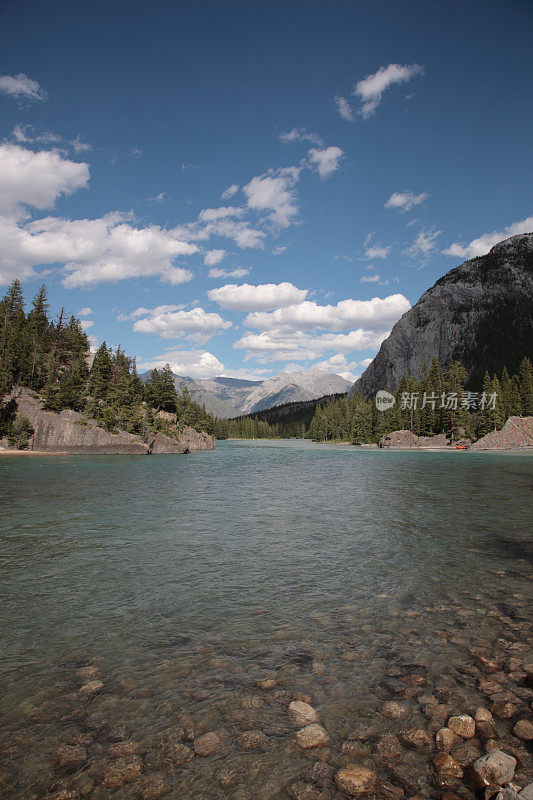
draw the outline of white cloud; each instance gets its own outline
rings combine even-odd
[[[270,170],[265,174],[255,177],[247,184],[243,188],[249,207],[254,210],[271,212],[269,216],[270,221],[279,227],[288,227],[294,220],[298,213],[298,209],[295,188],[300,176],[301,169],[297,167],[289,167],[276,170]]]
[[[160,192],[159,194],[147,198],[147,201],[154,204],[159,204],[169,199],[165,192]]]
[[[495,231],[490,233],[486,233],[466,244],[462,244],[455,242],[442,252],[446,255],[467,259],[478,257],[487,254],[491,248],[501,241],[511,236],[520,234],[533,232],[533,216],[521,220],[513,223],[500,232]]]
[[[359,368],[356,374],[354,370],[360,367],[364,363],[355,361],[348,362],[345,355],[341,353],[337,353],[329,358],[314,365],[315,368],[339,375],[347,380],[354,382],[360,377],[361,371]],[[371,361],[371,359],[366,359],[363,361]]]
[[[212,208],[202,209],[198,217],[199,222],[211,222],[230,217],[242,217],[245,210],[239,207],[225,206],[227,207]]]
[[[213,278],[240,278],[244,277],[249,274],[251,270],[248,268],[237,268],[230,270],[215,267],[209,270],[208,277]]]
[[[81,323],[81,327],[82,327],[84,331],[86,331],[95,325],[94,320],[82,320]]]
[[[232,284],[209,290],[207,293],[210,300],[217,303],[224,308],[233,310],[250,311],[265,311],[291,305],[304,300],[308,292],[300,289],[288,282],[277,284],[268,284],[256,285],[244,284],[240,285]]]
[[[402,193],[398,192],[391,194],[384,207],[388,209],[392,208],[397,209],[402,213],[410,210],[414,207],[422,204],[430,196],[426,193],[415,194],[411,191],[407,191]]]
[[[403,65],[391,63],[387,67],[383,66],[375,73],[367,76],[356,84],[353,95],[359,98],[361,105],[358,113],[365,119],[373,115],[380,104],[385,91],[393,85],[403,83],[423,74],[423,67],[417,64],[409,65]]]
[[[62,142],[62,137],[50,131],[46,131],[40,134],[35,134],[33,131],[33,126],[29,124],[24,125],[18,124],[13,128],[12,135],[18,143],[39,144],[58,144]]]
[[[78,311],[78,317],[83,317],[91,315],[93,312],[91,308],[89,307],[84,307]]]
[[[245,325],[262,331],[273,330],[304,330],[319,329],[333,331],[340,331],[358,327],[364,327],[376,331],[382,331],[396,322],[411,306],[406,297],[401,294],[394,294],[382,299],[377,297],[367,300],[357,300],[349,299],[340,301],[335,305],[319,305],[314,301],[308,300],[282,308],[278,307],[272,312],[256,312],[248,314],[245,320]]]
[[[365,254],[366,258],[370,260],[378,258],[379,259],[386,259],[391,252],[392,246],[387,246],[377,244],[373,245],[368,245],[365,249]]]
[[[221,199],[229,199],[235,195],[238,191],[239,189],[239,185],[237,184],[232,184],[225,190],[224,191],[221,196]]]
[[[205,342],[215,334],[230,327],[232,323],[223,319],[218,313],[206,312],[201,306],[188,311],[161,306],[152,310],[149,315],[137,320],[132,328],[137,332],[157,335],[163,338],[176,338],[181,336],[198,341]]]
[[[89,143],[85,142],[81,139],[81,134],[78,133],[76,137],[68,142],[76,153],[90,152],[93,148]]]
[[[304,128],[296,128],[296,127],[289,131],[281,133],[279,136],[280,141],[286,144],[302,141],[307,141],[318,146],[322,146],[324,141],[315,133],[311,131],[308,131]]]
[[[436,240],[441,232],[433,227],[431,228],[423,228],[416,237],[411,246],[406,250],[406,254],[414,258],[424,257],[425,258],[429,257],[436,247]]]
[[[357,350],[377,349],[388,333],[376,333],[368,330],[358,329],[345,334],[339,334],[329,333],[316,336],[299,331],[293,332],[274,330],[257,334],[247,333],[233,345],[234,349],[245,350],[245,360],[253,358],[262,363],[273,361],[314,360],[321,357],[325,352],[347,353]]]
[[[174,265],[175,258],[197,252],[196,245],[184,242],[175,230],[168,230],[156,225],[140,228],[131,224],[131,216],[115,212],[98,219],[69,220],[56,217],[48,217],[21,225],[9,218],[0,218],[0,236],[2,243],[0,254],[0,282],[18,277],[23,279],[34,275],[34,266],[61,263],[66,274],[62,283],[68,288],[94,285],[101,282],[112,282],[129,278],[156,276],[173,284],[186,282],[193,277],[189,271]]]
[[[387,279],[383,279],[379,274],[373,274],[369,275],[364,275],[360,278],[360,282],[365,283],[377,283],[380,285],[388,285],[389,281]]]
[[[168,363],[175,374],[185,377],[190,377],[198,379],[214,377],[225,374],[223,365],[216,356],[205,350],[170,350],[160,355],[155,357],[155,359],[141,362],[137,366],[142,370],[161,369]]]
[[[354,122],[355,116],[353,110],[348,100],[341,96],[335,96],[335,102],[339,115],[345,120],[350,122]]]
[[[76,162],[63,158],[57,150],[35,152],[13,144],[1,144],[0,149],[0,214],[21,214],[21,205],[28,205],[40,209],[51,208],[60,195],[70,195],[76,190],[87,186],[89,179],[89,164]]]
[[[340,160],[344,154],[340,147],[331,146],[320,150],[315,148],[310,149],[308,153],[310,163],[315,166],[321,179],[326,179],[338,169]]]
[[[287,247],[282,245],[278,245],[273,248],[272,253],[275,256],[283,254],[287,249]]]
[[[23,73],[20,73],[14,76],[4,75],[0,75],[0,92],[18,99],[22,99],[43,101],[47,99],[47,93],[37,82]]]
[[[221,262],[224,258],[226,254],[226,250],[222,249],[213,249],[205,253],[204,260],[204,265],[208,266],[212,266],[217,264]]]

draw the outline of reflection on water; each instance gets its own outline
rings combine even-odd
[[[0,575],[2,684],[0,754],[0,796],[35,799],[66,790],[80,797],[236,797],[284,797],[295,781],[329,797],[338,796],[326,772],[355,759],[353,742],[359,742],[358,762],[370,764],[404,796],[435,792],[427,755],[407,749],[401,756],[412,777],[401,779],[380,760],[380,736],[407,727],[432,727],[428,707],[435,703],[463,712],[494,701],[481,691],[473,649],[482,648],[504,660],[528,658],[531,490],[533,458],[508,454],[380,452],[296,442],[226,442],[214,452],[182,457],[59,457],[0,460]],[[310,698],[330,736],[331,746],[306,753],[298,748],[287,704],[298,695]],[[518,711],[525,701],[522,668],[512,663],[492,695],[512,692]],[[208,731],[220,732],[219,753],[193,757],[193,739]],[[53,755],[62,742],[83,749],[78,763],[64,766]],[[405,706],[402,720],[388,718],[381,710],[391,696]],[[323,787],[304,774],[317,760],[323,760]],[[262,738],[241,738],[248,731],[262,732]],[[113,778],[117,762],[127,776]],[[499,734],[509,735],[507,720]]]

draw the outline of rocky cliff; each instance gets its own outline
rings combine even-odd
[[[144,440],[140,436],[121,431],[110,433],[85,416],[72,410],[64,410],[58,413],[43,410],[40,400],[37,396],[22,388],[16,388],[5,401],[15,400],[16,412],[27,417],[34,429],[34,433],[28,445],[28,450],[74,454],[100,454],[104,455],[123,454],[182,454],[203,449],[215,449],[215,445],[210,436],[203,432],[198,432],[191,428],[185,427],[177,440],[162,433],[153,433]],[[8,449],[7,442],[2,442],[0,448]]]
[[[435,354],[443,366],[451,360],[460,360],[468,371],[467,387],[479,391],[485,371],[500,374],[505,366],[511,374],[516,372],[523,357],[533,352],[533,233],[512,237],[498,244],[486,255],[465,262],[439,279],[395,325],[372,362],[350,391],[370,397],[379,389],[394,391],[405,371],[419,378],[424,364],[429,364]]]

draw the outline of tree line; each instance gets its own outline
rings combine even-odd
[[[0,401],[16,386],[26,387],[42,398],[43,409],[56,412],[69,408],[82,413],[113,433],[118,429],[145,436],[152,430],[164,430],[168,435],[172,433],[167,421],[158,412],[175,413],[178,431],[186,425],[214,434],[216,421],[200,406],[193,402],[187,389],[178,394],[169,364],[160,370],[153,370],[145,384],[138,375],[135,359],[128,356],[120,346],[114,349],[103,342],[92,357],[88,338],[79,319],[61,310],[53,319],[50,315],[46,285],[40,287],[27,313],[20,281],[14,280],[0,302]],[[12,445],[21,446],[33,433],[28,421],[13,414],[13,404],[0,403],[0,438],[6,435]]]

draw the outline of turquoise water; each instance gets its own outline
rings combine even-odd
[[[170,724],[169,702],[195,716],[200,729],[236,725],[231,709],[259,678],[274,674],[286,691],[312,694],[334,735],[342,737],[353,723],[354,708],[367,719],[376,711],[375,683],[392,659],[411,658],[428,661],[436,675],[453,668],[463,659],[473,637],[488,637],[496,627],[499,602],[525,603],[530,576],[533,458],[524,455],[450,452],[385,452],[299,442],[231,442],[219,443],[216,451],[183,456],[0,458],[0,578],[2,722],[9,733],[33,727],[20,713],[52,704],[76,689],[74,673],[79,666],[96,663],[104,676],[104,689],[92,702],[92,712],[119,695],[119,683],[129,679],[133,687],[123,708],[105,712],[128,723],[131,735],[158,737]],[[72,725],[54,719],[40,728],[38,752],[45,760],[52,744],[73,735]],[[219,797],[211,773],[200,776],[191,768],[185,779],[209,797]],[[17,768],[16,797],[40,762],[37,754],[29,767]],[[450,636],[435,635],[444,625],[454,633],[469,630],[463,644],[450,645]],[[296,768],[288,756],[278,771],[283,778]],[[271,765],[272,753],[252,756]],[[272,787],[257,796],[277,797]],[[137,698],[141,686],[151,698]],[[272,724],[278,712],[268,708]]]

